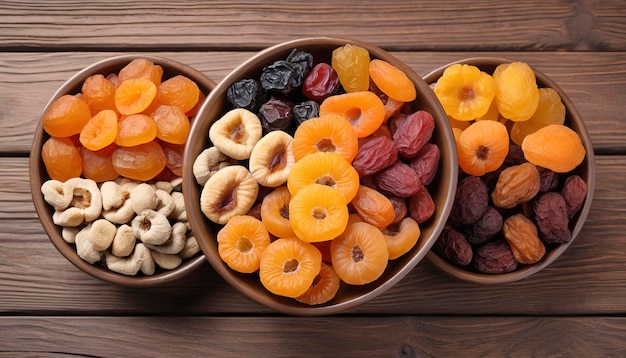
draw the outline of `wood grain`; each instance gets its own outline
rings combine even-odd
[[[0,2],[0,45],[8,51],[111,49],[136,51],[158,47],[163,50],[257,49],[298,36],[358,36],[362,39],[390,50],[459,51],[490,50],[495,51],[596,50],[626,50],[626,30],[622,20],[616,13],[625,9],[621,0],[601,1],[517,1],[513,4],[481,0],[455,1],[453,6],[446,2],[430,1],[386,1],[382,2],[338,1],[293,2],[286,0],[259,3],[255,1],[207,2],[186,0],[169,3],[158,1],[124,2],[89,1],[56,1]]]
[[[464,282],[444,275],[427,262],[422,262],[399,283],[380,297],[348,313],[363,315],[620,315],[626,312],[626,267],[623,263],[626,256],[625,236],[623,226],[626,209],[623,199],[626,195],[626,188],[623,184],[623,174],[626,169],[626,156],[597,156],[597,184],[590,214],[579,236],[561,258],[539,273],[523,281],[499,286],[482,286]],[[43,231],[32,206],[28,183],[20,178],[27,176],[28,164],[26,158],[0,158],[0,167],[9,169],[0,173],[0,224],[4,228],[0,234],[0,311],[9,314],[30,313],[47,314],[72,312],[79,315],[142,314],[167,314],[188,315],[262,313],[272,312],[246,298],[227,284],[206,264],[188,277],[160,288],[144,289],[126,289],[99,281],[78,270],[58,253]]]
[[[413,68],[419,75],[424,76],[435,69],[448,63],[466,58],[480,56],[494,56],[527,62],[555,80],[569,96],[585,121],[597,153],[626,153],[626,128],[623,124],[623,108],[620,104],[626,103],[626,63],[623,59],[626,52],[586,52],[582,53],[562,52],[462,52],[394,52],[393,54]],[[119,53],[109,53],[60,52],[56,53],[0,53],[0,85],[0,153],[13,153],[24,156],[30,149],[32,135],[47,101],[65,81],[86,66]],[[153,54],[172,58],[188,64],[218,82],[224,78],[230,71],[250,57],[254,52],[167,52]]]
[[[202,356],[225,357],[259,356],[320,357],[364,356],[381,357],[430,357],[457,356],[461,351],[465,357],[484,357],[623,356],[626,352],[626,344],[623,338],[626,333],[626,317],[416,317],[344,317],[322,318],[272,317],[165,317],[161,316],[97,317],[44,317],[0,317],[0,328],[4,333],[0,340],[0,356],[21,357],[75,356],[190,357]]]

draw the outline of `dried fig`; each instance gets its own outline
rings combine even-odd
[[[259,184],[268,187],[276,187],[285,183],[292,166],[296,163],[292,147],[293,141],[293,137],[285,132],[281,131],[272,131],[265,135],[255,146],[251,154],[249,164],[250,171],[252,175]]]
[[[204,186],[201,193],[200,202],[201,209],[205,216],[215,223],[224,224],[233,216],[246,214],[252,207],[257,197],[259,187],[252,175],[244,166],[238,165],[232,165],[220,170],[209,179]]]
[[[228,112],[211,125],[209,132],[209,137],[214,146],[218,148],[219,151],[232,158],[240,160],[249,159],[251,153],[254,146],[262,138],[262,128],[260,120],[254,113],[242,108],[237,108]]]

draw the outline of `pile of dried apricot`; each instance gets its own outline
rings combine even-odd
[[[553,246],[571,241],[570,222],[583,205],[587,191],[587,185],[581,177],[571,172],[583,162],[586,152],[579,135],[565,124],[566,109],[557,91],[551,88],[539,88],[533,69],[523,61],[499,64],[491,75],[470,64],[456,64],[448,66],[434,85],[434,91],[448,115],[456,140],[459,166],[461,170],[454,203],[447,225],[434,247],[437,252],[455,265],[490,274],[511,272],[525,265],[539,262]]]
[[[417,243],[420,235],[419,225],[431,218],[436,208],[427,188],[437,173],[440,153],[437,144],[430,142],[435,124],[432,116],[424,110],[413,111],[409,103],[417,98],[415,86],[400,69],[388,62],[371,58],[367,49],[349,44],[334,49],[330,63],[316,62],[310,53],[295,49],[286,57],[264,67],[259,78],[248,78],[235,82],[228,88],[227,97],[233,107],[209,127],[210,145],[193,162],[193,172],[202,188],[200,206],[207,218],[220,226],[217,237],[219,255],[230,268],[238,272],[258,274],[262,285],[273,294],[292,298],[307,305],[322,304],[333,299],[342,285],[363,285],[377,280],[385,271],[389,262],[409,252]]]
[[[63,237],[69,243],[76,245],[80,257],[87,261],[105,265],[111,270],[128,275],[135,275],[140,271],[147,275],[155,274],[154,263],[164,269],[172,269],[199,250],[187,225],[181,189],[183,151],[190,129],[190,121],[200,100],[204,95],[194,81],[182,74],[164,79],[162,66],[147,59],[139,58],[131,61],[116,73],[94,74],[86,78],[79,93],[64,95],[52,102],[43,115],[42,124],[49,137],[42,146],[41,156],[50,179],[41,187],[46,201],[56,209],[52,220],[63,229]],[[92,217],[81,214],[87,207],[99,214]],[[104,234],[106,245],[96,243]],[[119,249],[122,242],[127,249]]]

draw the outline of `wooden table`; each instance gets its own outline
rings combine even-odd
[[[626,118],[626,4],[623,0],[515,1],[366,1],[267,2],[245,1],[211,2],[180,0],[173,2],[52,1],[0,1],[0,280],[0,356],[14,357],[83,356],[391,356],[414,357],[437,356],[625,356],[626,348]],[[142,289],[122,288],[97,280],[77,269],[57,252],[42,229],[32,203],[28,180],[28,157],[33,133],[43,107],[57,88],[80,69],[103,58],[122,53],[153,53],[188,63],[218,81],[258,50],[289,39],[321,35],[351,37],[383,47],[414,68],[421,75],[451,61],[474,56],[500,56],[527,62],[554,79],[572,99],[585,120],[596,150],[597,182],[591,211],[582,232],[564,255],[545,270],[520,282],[494,287],[479,286],[448,277],[424,261],[394,287],[371,302],[336,316],[303,318],[280,315],[249,300],[225,283],[207,264],[188,277],[165,287]]]

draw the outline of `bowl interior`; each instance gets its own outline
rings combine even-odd
[[[201,266],[205,260],[203,255],[199,254],[187,260],[176,269],[160,271],[150,276],[141,275],[133,276],[127,276],[113,272],[104,267],[90,264],[81,259],[77,254],[75,248],[64,240],[61,235],[61,228],[53,223],[52,218],[54,209],[46,203],[41,192],[41,185],[49,178],[41,157],[42,144],[50,137],[43,129],[43,124],[40,120],[35,131],[29,159],[31,192],[37,213],[45,231],[54,245],[62,255],[78,268],[96,278],[119,285],[128,286],[152,286],[165,283],[179,278]],[[137,55],[122,55],[106,59],[93,64],[75,74],[56,91],[42,111],[42,115],[46,111],[53,101],[66,94],[75,94],[81,91],[82,84],[88,76],[99,73],[105,75],[117,72],[135,58],[144,58],[162,66],[164,80],[179,74],[184,75],[195,81],[202,92],[207,95],[217,84],[200,72],[177,61],[156,56],[140,54]]]
[[[374,46],[350,39],[330,38],[308,38],[291,41],[274,46],[260,52],[235,69],[212,91],[200,109],[191,131],[190,137],[185,152],[183,186],[188,216],[194,233],[205,256],[220,275],[243,294],[255,301],[283,313],[298,315],[319,315],[336,313],[354,307],[371,299],[382,293],[401,279],[424,257],[440,233],[451,208],[456,184],[457,171],[456,152],[452,131],[446,123],[447,117],[431,89],[413,70],[389,54]],[[315,306],[308,306],[291,299],[273,295],[260,284],[257,274],[240,274],[230,269],[219,257],[215,235],[219,228],[208,220],[201,211],[199,201],[202,188],[195,181],[192,170],[193,161],[199,153],[210,145],[208,138],[208,130],[211,124],[232,108],[226,97],[226,91],[231,84],[245,78],[259,78],[263,68],[276,60],[286,58],[293,48],[310,52],[313,56],[315,64],[321,62],[330,63],[332,50],[348,43],[367,48],[371,57],[383,59],[395,65],[405,72],[413,82],[417,90],[418,97],[411,105],[414,110],[422,109],[430,112],[436,120],[436,126],[432,140],[440,146],[441,158],[437,176],[428,189],[436,205],[436,212],[429,221],[421,225],[421,236],[416,246],[408,253],[396,260],[391,261],[383,276],[373,283],[362,286],[353,286],[343,285],[335,298],[326,304]]]
[[[583,120],[570,98],[566,94],[553,80],[540,71],[533,68],[539,87],[548,87],[554,89],[559,94],[566,109],[565,124],[579,134],[586,152],[585,160],[570,174],[577,174],[587,183],[588,189],[584,204],[577,214],[569,221],[572,238],[568,243],[558,245],[547,251],[543,258],[535,264],[527,265],[516,271],[510,273],[494,275],[484,274],[458,267],[441,257],[434,251],[428,252],[427,259],[445,273],[463,280],[483,284],[499,284],[518,281],[528,277],[546,267],[556,260],[572,243],[582,228],[590,209],[595,185],[595,163],[593,147],[587,130]],[[445,69],[455,63],[475,65],[484,72],[491,74],[499,64],[513,62],[512,60],[504,58],[482,57],[476,57],[459,60],[436,69],[424,77],[425,82],[432,85],[442,76]]]

